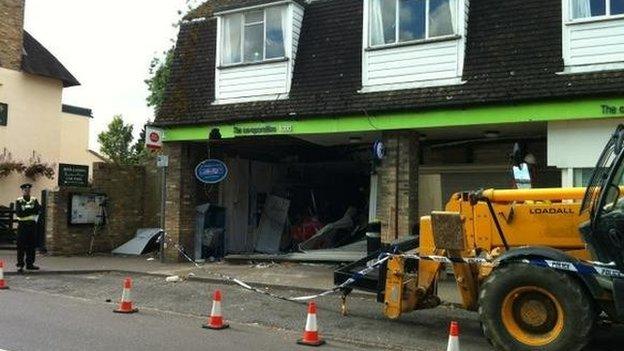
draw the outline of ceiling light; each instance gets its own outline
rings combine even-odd
[[[498,138],[500,136],[500,132],[498,131],[485,131],[483,134],[485,138]]]

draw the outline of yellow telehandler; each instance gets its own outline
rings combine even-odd
[[[451,264],[464,309],[478,311],[485,335],[498,350],[580,351],[588,342],[599,316],[615,322],[624,321],[624,206],[623,189],[624,159],[624,126],[619,126],[604,149],[587,188],[560,188],[499,190],[493,189],[453,194],[444,210],[421,218],[419,237],[415,245],[404,244],[390,248],[386,251],[336,271],[335,283],[342,283],[361,267],[378,257],[389,256],[375,273],[358,278],[352,288],[376,292],[386,316],[394,320],[409,311],[435,307],[441,303],[436,295],[438,280],[445,265]]]

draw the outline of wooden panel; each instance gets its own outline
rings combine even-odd
[[[377,87],[381,88],[404,84],[459,78],[461,74],[464,41],[460,39],[437,42],[417,44],[406,46],[367,51],[364,52],[364,59],[365,69],[363,87]]]
[[[569,50],[566,65],[576,65],[599,64],[624,61],[624,19],[570,25],[565,28],[568,32],[567,38]]]
[[[226,209],[226,246],[227,253],[238,253],[247,252],[252,243],[248,230],[248,221],[247,221],[249,210],[249,161],[244,159],[229,158],[225,161],[229,169],[229,175],[223,183],[223,205]]]
[[[287,94],[288,66],[288,62],[278,62],[276,63],[270,63],[233,68],[221,69],[218,76],[218,93],[217,100],[223,100],[258,97],[268,95]]]

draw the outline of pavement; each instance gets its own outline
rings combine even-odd
[[[217,262],[213,263],[208,262],[198,267],[189,262],[177,263],[160,263],[157,258],[146,256],[136,257],[98,254],[94,256],[38,256],[36,264],[41,267],[43,273],[72,273],[117,272],[165,276],[177,275],[187,278],[191,272],[193,280],[218,281],[222,279],[219,275],[226,275],[237,278],[254,286],[261,287],[284,288],[318,292],[334,288],[333,272],[339,266],[328,264],[284,263],[268,263],[264,262],[251,264]],[[445,301],[453,303],[460,303],[460,297],[454,282],[450,280],[441,283],[438,289],[440,297]],[[14,251],[6,250],[0,250],[0,260],[4,260],[6,274],[13,274],[17,271],[15,265],[16,260]]]

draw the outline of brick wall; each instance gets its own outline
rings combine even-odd
[[[107,214],[107,224],[98,230],[95,237],[94,246],[94,252],[108,252],[135,236],[137,229],[145,227],[158,227],[159,200],[160,196],[159,189],[152,185],[159,182],[155,167],[131,166],[121,166],[105,163],[95,163],[93,171],[93,185],[89,188],[62,188],[58,191],[48,192],[46,215],[46,244],[51,254],[66,255],[84,254],[88,252],[93,231],[93,225],[69,225],[69,202],[73,193],[102,193],[108,195]]]
[[[0,3],[0,67],[15,70],[21,70],[21,63],[23,47],[23,32],[24,10],[24,0],[2,0]]]
[[[386,150],[386,156],[377,169],[380,179],[380,185],[378,195],[378,217],[382,226],[382,242],[387,244],[397,239],[412,234],[414,226],[418,224],[418,166],[419,162],[418,155],[418,133],[406,131],[393,131],[383,133],[383,139]]]
[[[192,255],[194,247],[195,223],[195,207],[200,204],[208,202],[218,202],[219,192],[219,185],[204,185],[195,179],[194,170],[198,163],[210,157],[217,158],[221,156],[217,147],[213,146],[209,156],[207,145],[203,143],[165,143],[164,154],[169,155],[169,164],[167,176],[167,196],[165,222],[165,227],[168,237],[175,243],[185,248],[186,252]],[[166,259],[170,261],[184,261],[175,247],[169,245],[165,251]]]

